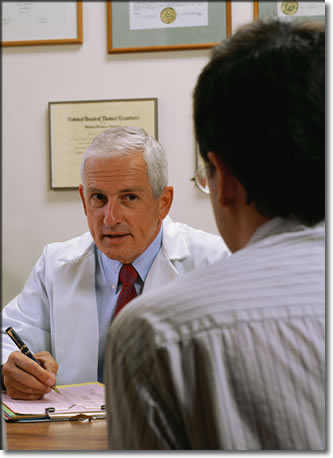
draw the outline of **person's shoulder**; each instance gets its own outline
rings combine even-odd
[[[177,342],[188,331],[190,336],[193,323],[198,315],[206,315],[208,305],[206,299],[206,284],[210,285],[210,293],[218,298],[222,297],[220,281],[216,282],[216,266],[219,271],[225,261],[221,260],[216,263],[199,267],[194,270],[163,286],[145,293],[131,301],[122,311],[112,325],[112,335],[120,347],[129,345],[136,352],[140,353],[143,347],[146,353],[150,352],[149,348],[153,351],[168,342]]]
[[[90,232],[87,232],[79,236],[60,242],[53,242],[46,245],[44,249],[44,256],[65,260],[70,260],[72,261],[76,259],[91,253],[94,248],[94,243]]]
[[[223,252],[225,257],[230,253],[224,241],[220,235],[213,234],[200,229],[194,228],[184,223],[179,222],[175,222],[169,217],[167,217],[164,222],[164,232],[168,238],[173,239],[179,237],[183,238],[186,243],[189,250],[192,251],[193,249],[199,252],[201,251],[202,255],[206,255],[208,251],[215,254],[219,252]]]
[[[185,234],[189,236],[196,236],[200,238],[216,240],[221,238],[222,236],[211,233],[205,231],[200,229],[195,228],[187,224],[180,222],[173,221],[169,215],[164,220],[164,228],[170,235]]]
[[[303,306],[311,313],[315,307],[324,306],[324,267],[320,249],[308,250],[309,246],[300,236],[292,241],[293,234],[281,234],[278,241],[273,238],[265,239],[249,245],[234,253],[226,259],[220,259],[210,264],[203,265],[157,290],[152,290],[132,301],[124,310],[123,315],[119,316],[119,325],[126,324],[130,330],[129,335],[133,335],[136,330],[146,337],[153,332],[155,336],[155,343],[175,341],[180,338],[180,333],[195,332],[206,324],[214,323],[219,327],[237,323],[238,318],[278,316],[284,305],[281,295],[289,295],[290,303],[285,310],[296,315]],[[308,294],[309,290],[319,292],[314,304]],[[300,253],[301,247],[301,256],[296,256],[292,246]],[[309,231],[303,237],[309,240],[309,234],[316,231]],[[310,239],[311,245],[317,245],[316,240]],[[120,332],[125,332],[123,326]]]
[[[311,273],[311,281],[316,282],[324,271],[323,254],[324,249],[323,226],[304,230],[278,234],[263,239],[247,245],[226,258],[220,257],[208,263],[203,262],[196,268],[156,291],[149,292],[141,299],[146,308],[152,307],[152,312],[158,303],[167,308],[174,303],[181,309],[181,304],[187,303],[190,310],[196,300],[203,300],[203,291],[208,292],[211,297],[215,296],[222,304],[228,300],[229,295],[233,297],[241,293],[242,288],[249,288],[248,294],[252,294],[256,297],[258,290],[271,289],[273,284],[288,283],[292,277],[305,272]],[[279,295],[281,290],[277,289]]]
[[[129,313],[134,317],[145,320],[149,316],[149,320],[153,317],[153,321],[158,318],[174,316],[175,317],[180,310],[184,311],[202,298],[202,292],[206,288],[205,284],[213,284],[216,277],[217,272],[224,272],[224,263],[228,262],[230,258],[228,259],[220,259],[211,264],[204,264],[168,283],[159,288],[151,290],[139,296],[129,303],[124,310],[124,316]],[[221,281],[215,283],[219,289]]]

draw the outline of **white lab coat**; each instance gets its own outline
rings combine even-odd
[[[89,232],[83,235],[65,242],[46,245],[40,258],[33,269],[22,292],[3,309],[2,316],[3,345],[2,350],[2,364],[6,362],[10,353],[17,350],[16,346],[4,332],[7,327],[12,326],[34,353],[44,350],[49,351],[59,364],[57,379],[57,385],[93,381],[97,380],[99,333],[99,328],[95,287],[95,244]],[[175,223],[168,216],[163,223],[163,241],[162,246],[152,265],[145,282],[143,293],[163,285],[194,269],[200,265],[213,263],[219,258],[228,255],[228,251],[221,237],[198,230],[180,223]]]

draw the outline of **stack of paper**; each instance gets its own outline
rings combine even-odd
[[[91,383],[87,383],[72,385],[57,386],[59,394],[53,391],[45,395],[42,399],[30,401],[24,400],[15,400],[11,398],[5,393],[2,394],[3,417],[8,421],[17,421],[24,422],[74,419],[99,418],[105,418],[105,407],[104,386],[96,381]]]

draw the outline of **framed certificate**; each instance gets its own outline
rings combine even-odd
[[[81,182],[80,169],[82,156],[94,138],[107,128],[121,126],[134,126],[144,128],[149,135],[157,139],[158,135],[157,112],[157,98],[145,98],[143,99],[131,99],[61,102],[49,102],[50,156],[50,173],[51,189],[76,189]]]
[[[325,22],[325,2],[320,0],[312,2],[306,0],[304,1],[270,1],[254,0],[254,19],[260,18],[277,17],[286,20],[306,20],[304,19],[315,20]]]
[[[117,53],[174,50],[211,48],[231,34],[231,4],[229,0],[216,2],[208,1],[197,2],[177,1],[163,2],[125,1],[107,2],[107,33],[108,53]]]
[[[47,44],[60,44],[83,43],[82,11],[82,1],[54,2],[20,2],[4,1],[2,4],[2,46],[42,45]]]

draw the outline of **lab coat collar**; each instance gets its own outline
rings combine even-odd
[[[180,233],[180,228],[168,215],[163,222],[163,240],[162,245],[165,253],[167,257],[170,261],[177,261],[182,260],[187,258],[190,254],[184,232]]]

